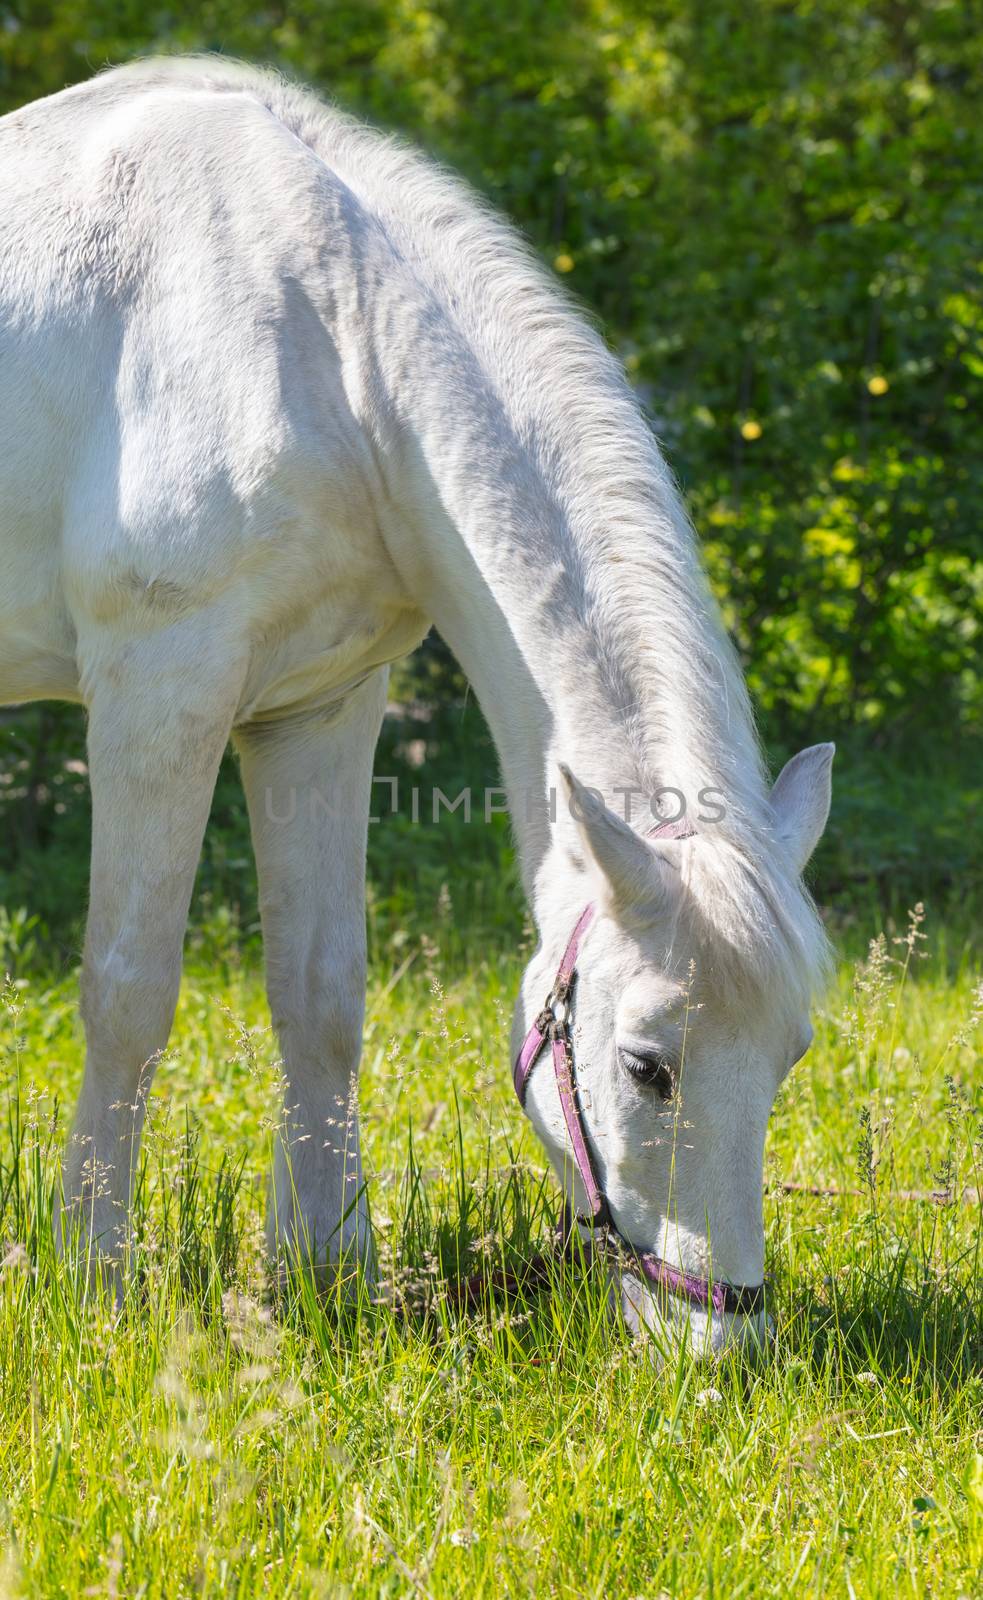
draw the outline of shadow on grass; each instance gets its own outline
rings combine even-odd
[[[871,1373],[925,1379],[942,1389],[958,1385],[973,1377],[983,1377],[983,1285],[980,1272],[979,1236],[961,1258],[941,1269],[908,1246],[900,1246],[889,1261],[841,1269],[817,1288],[789,1286],[778,1297],[777,1318],[783,1338],[819,1372],[838,1365],[845,1377]]]

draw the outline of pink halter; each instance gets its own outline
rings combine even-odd
[[[599,1243],[656,1287],[721,1314],[757,1314],[764,1308],[765,1285],[737,1285],[688,1274],[652,1253],[639,1251],[618,1231],[598,1177],[577,1086],[569,1007],[577,975],[580,944],[595,915],[596,907],[589,903],[580,915],[567,944],[546,1002],[527,1034],[514,1064],[513,1081],[518,1100],[524,1108],[530,1076],[549,1041],[560,1103],[575,1162],[588,1202],[589,1212],[573,1219],[567,1207],[567,1233],[575,1221],[591,1227],[594,1244]],[[696,831],[682,820],[660,824],[648,837],[682,839],[692,837]]]

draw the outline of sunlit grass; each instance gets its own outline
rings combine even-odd
[[[733,1359],[712,1370],[681,1361],[660,1371],[607,1320],[603,1281],[557,1262],[546,1290],[464,1314],[444,1278],[529,1254],[548,1243],[555,1199],[539,1151],[512,1099],[505,1056],[516,956],[447,971],[438,948],[399,946],[372,976],[361,1103],[388,1303],[342,1314],[300,1284],[288,1305],[270,1305],[262,1263],[262,1212],[276,1113],[277,1064],[256,964],[221,927],[194,941],[176,1031],[151,1097],[132,1274],[120,1314],[51,1251],[50,1197],[81,1052],[73,985],[32,976],[8,988],[0,1017],[2,1263],[0,1270],[0,1595],[382,1594],[477,1595],[978,1595],[983,1561],[983,1285],[979,1197],[982,1167],[979,971],[927,925],[927,943],[885,943],[857,974],[846,967],[819,1014],[814,1049],[787,1082],[771,1126],[765,1204],[775,1346],[767,1365]],[[935,1189],[952,1195],[951,1205],[896,1197]],[[787,1182],[838,1191],[814,1197],[783,1190]]]

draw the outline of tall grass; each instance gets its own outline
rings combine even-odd
[[[815,1047],[784,1087],[770,1132],[765,1204],[774,1346],[768,1362],[731,1357],[711,1370],[683,1358],[658,1369],[609,1319],[604,1276],[554,1258],[543,1284],[463,1306],[453,1286],[461,1277],[523,1263],[549,1245],[557,1201],[539,1152],[511,1100],[505,1056],[515,957],[449,972],[434,946],[413,947],[377,970],[370,995],[362,1104],[382,1291],[355,1308],[321,1296],[303,1274],[274,1302],[262,1264],[262,1210],[276,1119],[277,1062],[254,965],[213,958],[226,934],[206,929],[193,951],[173,1043],[156,1077],[137,1187],[132,1254],[122,1302],[53,1250],[52,1211],[66,1106],[78,1081],[81,1047],[71,983],[47,982],[32,959],[6,988],[0,1012],[0,1541],[0,1594],[213,1595],[977,1595],[983,1562],[983,1275],[979,1202],[983,1156],[980,1055],[983,991],[971,958],[916,920],[843,972],[818,1019]]]

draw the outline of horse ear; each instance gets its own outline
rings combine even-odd
[[[659,899],[666,887],[666,870],[655,851],[626,823],[607,807],[598,793],[581,784],[567,766],[560,764],[560,770],[564,784],[569,812],[590,860],[600,873],[613,901],[622,906],[650,903]]]
[[[801,751],[786,764],[775,783],[771,793],[771,804],[775,815],[779,836],[788,849],[797,870],[802,872],[824,830],[831,805],[831,768],[836,746],[831,743],[823,743]]]

